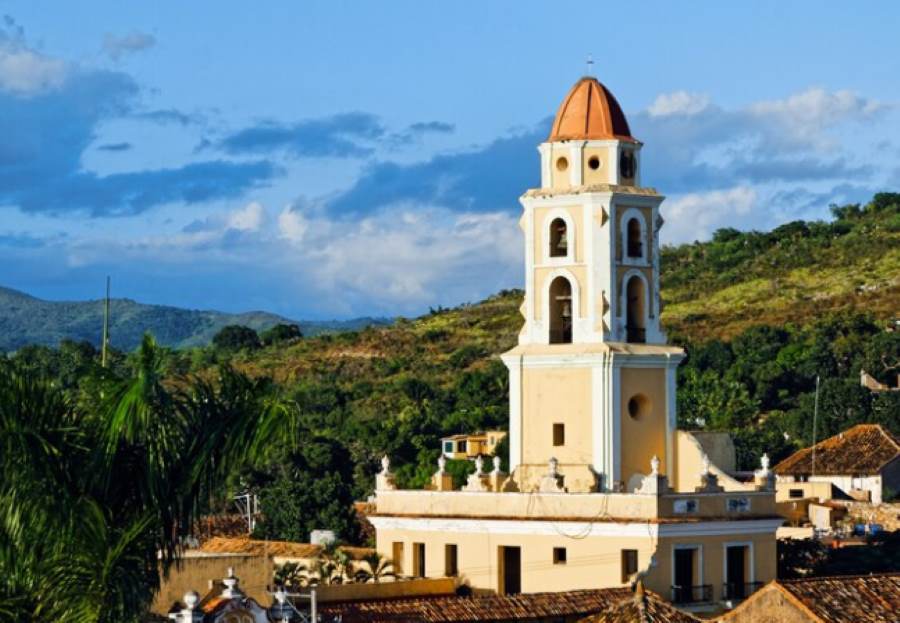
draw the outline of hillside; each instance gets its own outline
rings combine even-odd
[[[797,221],[783,225],[767,233],[724,229],[716,232],[712,241],[664,248],[662,252],[661,288],[664,305],[662,320],[670,331],[694,340],[713,337],[726,338],[756,324],[780,325],[789,322],[802,324],[829,311],[860,309],[880,318],[895,318],[900,312],[900,193],[879,193],[864,207],[852,205],[832,208],[834,220],[810,222]]]
[[[286,322],[299,324],[304,335],[315,335],[328,331],[356,329],[366,325],[385,321],[365,318],[345,321],[293,321],[267,312],[251,312],[232,314],[214,311],[192,310],[159,305],[142,304],[129,299],[110,299],[110,340],[113,347],[129,351],[138,345],[144,332],[150,331],[162,345],[181,348],[208,344],[218,330],[229,324],[245,325],[260,331],[275,324]],[[99,346],[102,332],[103,304],[101,300],[70,302],[59,302],[42,300],[12,289],[0,287],[0,351],[12,351],[29,344],[56,346],[62,339],[83,340]]]

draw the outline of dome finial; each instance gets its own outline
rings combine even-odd
[[[585,75],[588,77],[594,77],[593,68],[594,62],[592,58],[592,54],[588,53],[586,62],[587,70]]]

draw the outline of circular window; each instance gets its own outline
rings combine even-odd
[[[633,419],[638,420],[643,418],[650,414],[651,410],[651,402],[644,394],[636,394],[628,400],[628,410],[629,416]]]
[[[568,167],[568,160],[564,157],[560,157],[556,162],[556,166],[559,171],[565,171]]]
[[[588,165],[590,169],[595,170],[599,169],[601,164],[598,156],[591,156],[588,161]]]

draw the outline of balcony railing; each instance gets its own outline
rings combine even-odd
[[[626,338],[627,342],[632,343],[646,343],[646,330],[643,328],[626,326]]]
[[[740,600],[745,599],[761,588],[763,584],[762,582],[736,583],[729,582],[723,584],[723,599],[728,600]]]
[[[712,585],[687,586],[671,585],[673,603],[678,604],[691,604],[708,603],[712,601]]]

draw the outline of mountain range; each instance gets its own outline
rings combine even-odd
[[[267,312],[257,311],[234,314],[208,310],[193,310],[161,305],[143,304],[130,299],[110,298],[110,343],[114,348],[129,351],[138,345],[144,333],[149,331],[163,345],[179,348],[206,345],[223,326],[234,324],[244,325],[260,331],[279,323],[298,324],[304,335],[313,336],[322,333],[358,329],[366,326],[385,324],[390,320],[378,318],[359,318],[341,321],[297,321]],[[43,300],[13,289],[0,287],[0,351],[12,351],[30,344],[56,346],[62,339],[84,340],[98,346],[102,338],[104,300],[74,301],[53,301]]]

